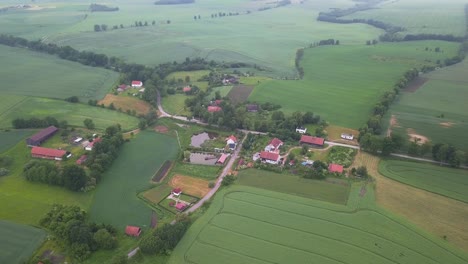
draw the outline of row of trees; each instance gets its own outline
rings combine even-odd
[[[86,259],[94,252],[100,249],[110,250],[116,248],[118,242],[117,241],[116,236],[117,230],[113,227],[109,225],[98,224],[88,221],[87,213],[77,206],[67,206],[56,204],[54,204],[51,210],[47,213],[45,217],[40,220],[40,225],[50,230],[53,235],[53,239],[66,248],[70,256],[79,261],[82,261]],[[37,259],[36,263],[41,260]]]
[[[68,122],[64,120],[59,122],[56,118],[48,116],[42,119],[33,117],[29,119],[19,118],[12,120],[12,125],[15,129],[36,128],[43,128],[51,126],[57,126],[55,127],[65,128],[68,126]]]
[[[227,13],[223,12],[219,12],[217,13],[211,14],[211,18],[223,17],[230,16],[237,16],[241,14],[238,12],[229,12]],[[201,18],[199,14],[198,17],[199,20]]]
[[[59,167],[50,162],[44,161],[32,160],[25,165],[23,169],[23,175],[28,181],[45,183],[51,185],[63,186],[70,190],[75,191],[80,191],[86,186],[87,180],[88,182],[86,173],[83,168],[73,164],[71,165],[67,165],[63,167]]]

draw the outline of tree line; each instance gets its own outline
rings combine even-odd
[[[93,28],[95,32],[103,32],[108,30],[109,29],[115,30],[119,29],[123,29],[126,27],[122,24],[118,25],[113,25],[111,29],[107,24],[95,24]],[[134,24],[131,24],[130,27],[145,27],[150,25],[150,23],[147,21],[135,21]],[[156,21],[154,20],[152,20],[151,25],[153,26],[156,25]],[[168,24],[170,24],[169,20],[165,22]]]
[[[53,126],[61,128],[67,128],[69,122],[65,121],[61,121],[59,122],[56,118],[49,116],[46,117],[42,119],[33,117],[28,119],[21,118],[17,118],[13,120],[12,121],[12,125],[15,129],[36,128],[45,128],[51,126]]]
[[[110,7],[105,5],[99,4],[91,4],[89,8],[91,12],[109,12],[118,11],[119,9],[119,7]]]

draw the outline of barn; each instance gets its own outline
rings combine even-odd
[[[318,146],[322,147],[324,145],[325,139],[323,138],[310,136],[304,135],[302,135],[300,141],[301,144],[306,144]]]
[[[33,158],[39,158],[57,160],[62,160],[62,158],[66,153],[66,151],[64,150],[53,149],[40,147],[34,146],[31,151],[31,154]]]
[[[59,129],[54,126],[50,126],[50,127],[44,129],[35,134],[29,138],[26,139],[26,142],[28,146],[38,146],[40,145],[49,138],[53,136],[58,130]]]

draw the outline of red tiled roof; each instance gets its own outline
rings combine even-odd
[[[208,106],[207,108],[208,112],[218,112],[222,110],[222,108],[218,106]]]
[[[280,140],[281,139],[275,138],[271,140],[269,144],[274,146],[276,148],[282,144],[284,143]]]
[[[233,135],[231,135],[225,140],[228,141],[230,139],[234,141],[235,142],[237,142],[237,138]]]
[[[188,86],[187,86],[183,88],[183,92],[190,92],[192,88]]]
[[[329,164],[329,167],[328,168],[329,172],[335,172],[342,173],[343,171],[343,166],[338,164]]]
[[[304,135],[302,135],[300,141],[302,143],[314,144],[315,145],[323,146],[324,144],[325,139],[323,138],[310,136]]]
[[[178,203],[175,207],[176,209],[180,211],[184,209],[185,209],[186,205],[187,204],[182,203]]]
[[[142,85],[142,82],[140,81],[132,81],[132,83],[130,84],[135,85]]]
[[[260,158],[263,159],[271,160],[274,161],[278,161],[280,156],[278,155],[280,154],[264,151],[263,150],[260,154]]]
[[[182,191],[182,189],[180,188],[176,188],[172,190],[172,193],[181,193]]]
[[[88,146],[87,147],[93,148],[93,146],[97,143],[102,141],[102,139],[101,138],[97,138],[92,141],[94,142],[90,142]]]
[[[224,163],[228,156],[227,154],[223,153],[220,158],[219,158],[217,162],[220,163]]]
[[[33,147],[31,151],[31,154],[34,155],[50,157],[55,157],[59,158],[63,157],[66,153],[66,151],[64,150],[53,149],[40,147]]]
[[[127,235],[134,236],[138,237],[140,235],[141,231],[142,230],[138,227],[134,226],[126,226],[125,232]]]

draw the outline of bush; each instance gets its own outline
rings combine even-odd
[[[208,185],[209,188],[214,188],[215,186],[215,182],[209,182]]]
[[[229,175],[225,177],[224,178],[222,182],[223,187],[224,186],[228,186],[232,184],[236,179],[234,176],[230,175]]]
[[[4,168],[0,168],[0,176],[4,176],[8,175],[10,171],[9,170]]]

